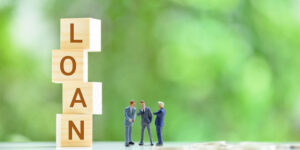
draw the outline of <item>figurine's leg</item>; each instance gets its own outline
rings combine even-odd
[[[128,126],[125,126],[125,145],[128,145],[129,143],[129,130]]]
[[[141,137],[140,144],[143,144],[144,137],[144,133],[145,125],[141,125]]]
[[[163,144],[162,137],[162,127],[158,126],[156,126],[157,131],[158,143],[159,144]]]
[[[152,135],[150,125],[151,124],[147,124],[147,128],[150,141],[151,144],[153,144]]]
[[[130,125],[129,128],[129,142],[132,142],[132,125]]]
[[[159,126],[156,126],[156,130],[158,142],[159,145],[160,143],[159,130]]]
[[[161,144],[163,144],[163,140],[162,131],[163,127],[160,127],[160,136]]]

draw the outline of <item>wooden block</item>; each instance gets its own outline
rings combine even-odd
[[[101,21],[97,19],[87,18],[64,18],[66,19],[61,19],[60,30],[61,28],[60,35],[60,48],[63,49],[82,49],[90,51],[100,51],[101,47]]]
[[[52,81],[56,83],[61,83],[71,81],[87,82],[88,73],[87,64],[88,66],[87,52],[83,51],[69,50],[53,50],[52,53]]]
[[[63,84],[63,113],[66,114],[102,114],[102,83],[92,82],[86,82],[88,83],[80,82],[68,82]]]
[[[57,114],[56,117],[56,145],[59,147],[85,147],[92,146],[92,136],[93,138],[92,131],[92,115],[88,115],[78,114],[77,115],[73,114]]]
[[[93,150],[93,147],[56,147],[56,149],[54,150]]]
[[[163,146],[164,147],[158,146],[156,146],[151,149],[152,150],[193,150],[195,149],[191,149],[187,146],[175,146],[171,147],[173,146],[169,147]]]

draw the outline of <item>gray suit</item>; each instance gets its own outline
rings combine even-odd
[[[145,109],[146,110],[142,111],[141,108],[137,114],[138,116],[141,115],[141,139],[140,144],[143,144],[144,137],[144,133],[145,127],[147,127],[149,138],[152,145],[153,143],[151,131],[150,125],[152,121],[152,113],[150,109],[151,108],[145,107]]]
[[[125,130],[125,145],[129,145],[127,144],[132,141],[132,130],[133,120],[135,120],[136,107],[135,109],[135,107],[130,110],[130,107],[126,107],[124,110],[125,118],[124,122]],[[129,122],[129,119],[132,119],[132,122]]]

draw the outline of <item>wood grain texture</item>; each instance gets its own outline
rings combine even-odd
[[[88,83],[80,82],[67,82],[63,84],[63,113],[66,114],[102,114],[102,83],[98,82],[86,82]]]
[[[92,119],[92,115],[74,114],[57,114],[56,117],[56,145],[60,147],[87,147],[92,146],[92,141],[93,137],[92,130],[93,126]],[[72,135],[72,139],[70,139],[70,128],[70,124],[69,126],[70,121],[73,122],[77,129],[83,134],[83,138],[81,139],[73,128],[71,128]],[[81,125],[84,125],[82,126],[84,131],[81,130]],[[83,122],[82,124],[80,123]]]
[[[67,82],[71,81],[80,82],[87,82],[88,73],[88,69],[87,64],[88,66],[87,52],[86,52],[82,50],[81,51],[77,50],[53,50],[52,53],[52,82],[59,83]],[[64,71],[68,73],[72,72],[72,69],[74,69],[74,62],[71,61],[71,59],[66,59],[62,61],[67,56],[73,57],[76,64],[76,69],[75,69],[73,74],[69,75],[66,75],[63,73],[61,65],[63,64],[63,67]]]
[[[60,20],[60,48],[63,49],[81,49],[91,51],[100,51],[101,49],[101,21],[97,19],[89,18],[65,18]],[[71,36],[72,30],[74,35],[73,38]],[[71,38],[72,39],[76,40],[72,42]],[[72,25],[70,24],[73,24],[73,28],[71,27]]]

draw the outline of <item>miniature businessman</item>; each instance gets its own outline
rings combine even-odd
[[[164,118],[165,114],[164,103],[160,101],[158,103],[159,110],[156,112],[154,112],[154,116],[155,114],[156,116],[155,122],[157,135],[158,140],[158,144],[157,142],[156,146],[162,146],[163,144],[162,133],[162,129],[164,125]]]
[[[136,113],[135,103],[134,101],[130,101],[130,106],[125,108],[124,112],[125,116],[124,124],[125,128],[125,146],[128,147],[130,145],[134,145],[134,142],[132,140],[132,129],[133,123],[135,120],[135,115],[136,117],[135,113]]]
[[[144,100],[141,100],[140,103],[141,104],[141,108],[140,108],[138,113],[136,114],[139,116],[141,116],[141,139],[139,144],[141,147],[144,143],[143,144],[144,136],[144,132],[146,126],[147,128],[149,137],[151,145],[152,146],[153,146],[153,142],[152,137],[150,125],[152,121],[152,113],[150,109],[151,108],[146,107],[145,104]]]

